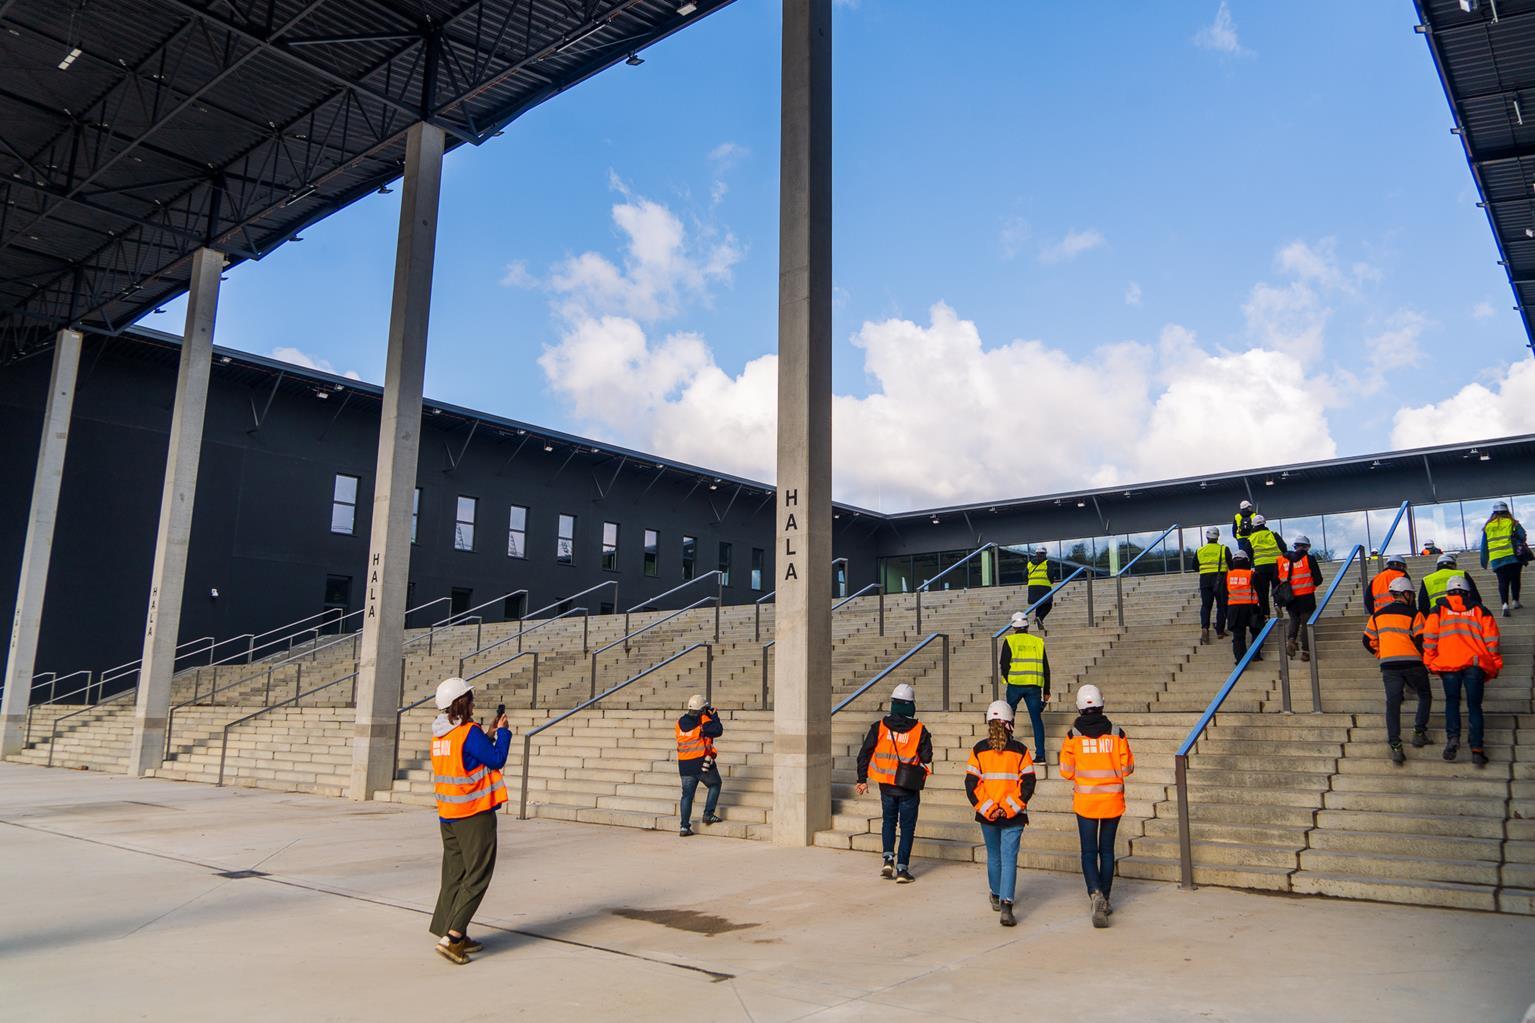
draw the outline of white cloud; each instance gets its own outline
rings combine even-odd
[[[1299,240],[1288,243],[1276,253],[1274,264],[1278,271],[1308,283],[1353,295],[1358,293],[1363,285],[1381,280],[1380,270],[1367,263],[1358,260],[1345,269],[1338,258],[1336,238],[1329,237],[1312,244]]]
[[[1131,281],[1127,286],[1124,295],[1124,300],[1128,305],[1135,306],[1141,306],[1143,294],[1141,286],[1136,281]]]
[[[1323,302],[1315,289],[1303,280],[1281,285],[1261,282],[1253,287],[1248,300],[1243,306],[1248,336],[1256,346],[1280,352],[1304,363],[1314,362],[1322,353],[1326,323],[1332,312]]]
[[[1217,52],[1227,56],[1240,56],[1252,53],[1241,45],[1236,27],[1227,3],[1222,0],[1211,24],[1199,30],[1194,36],[1192,41],[1196,46]]]
[[[714,147],[708,155],[708,161],[713,171],[714,177],[710,187],[711,205],[717,205],[723,201],[730,187],[724,177],[749,156],[750,151],[747,147],[731,141],[725,141]]]
[[[341,376],[354,380],[362,380],[361,375],[354,370],[339,372],[328,360],[312,355],[292,346],[280,346],[273,349],[269,354],[271,358],[309,369]]]
[[[1021,216],[1011,215],[1004,220],[999,232],[999,246],[1005,259],[1014,259],[1030,236],[1031,230],[1029,223]]]
[[[1106,244],[1106,239],[1100,231],[1094,228],[1084,230],[1070,229],[1060,241],[1042,247],[1039,254],[1040,261],[1044,263],[1056,263],[1071,260],[1084,253],[1100,247]]]
[[[1473,308],[1471,312],[1472,317],[1479,320],[1491,318],[1496,314],[1496,310],[1490,302],[1484,301],[1479,301]]]
[[[507,264],[499,283],[504,287],[532,288],[537,287],[539,282],[529,273],[525,260],[518,260]]]
[[[1535,432],[1535,359],[1522,358],[1501,372],[1493,372],[1488,384],[1474,381],[1440,402],[1400,409],[1393,419],[1392,444],[1398,448],[1412,448],[1486,439]]]

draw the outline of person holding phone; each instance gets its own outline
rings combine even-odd
[[[456,965],[465,965],[482,946],[468,937],[467,928],[488,890],[494,871],[497,853],[496,809],[509,799],[501,773],[509,753],[511,736],[503,707],[490,729],[482,729],[473,718],[474,702],[473,688],[463,678],[449,677],[436,688],[435,705],[441,712],[433,722],[431,752],[432,770],[443,850],[441,886],[429,930],[440,937],[435,952]]]
[[[676,721],[675,732],[681,788],[679,811],[680,822],[679,837],[692,837],[691,815],[697,786],[701,781],[707,788],[706,803],[702,820],[706,826],[722,821],[716,812],[722,786],[713,740],[724,734],[718,713],[701,694],[695,694],[687,700],[685,713]]]

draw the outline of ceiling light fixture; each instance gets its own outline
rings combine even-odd
[[[677,6],[677,13],[679,16],[686,17],[691,15],[697,11],[697,3],[692,0],[687,0]]]
[[[82,50],[78,47],[74,47],[69,52],[57,65],[58,70],[63,71],[68,70],[73,63],[82,55]]]
[[[1265,479],[1265,486],[1269,486],[1271,487],[1275,485],[1275,481],[1272,477]]]
[[[627,57],[625,64],[628,66],[636,67],[641,65],[646,61],[635,53],[631,52]]]
[[[1077,503],[1077,507],[1080,509],[1086,507],[1086,502],[1083,500],[1079,500]]]
[[[387,183],[380,186],[377,191],[378,194],[392,194],[393,190]]]
[[[1484,462],[1486,461],[1490,461],[1491,457],[1490,453],[1483,453],[1479,455],[1479,460]]]
[[[550,444],[546,443],[543,445],[543,449],[546,453],[554,451],[554,447]]]
[[[940,524],[940,518],[934,514],[931,519],[931,523],[935,525]]]

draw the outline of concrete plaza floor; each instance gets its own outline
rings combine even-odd
[[[440,847],[433,813],[416,808],[34,768],[0,764],[0,1015],[7,1019],[88,1020],[276,1019],[375,1020],[441,1019],[918,1020],[1450,1020],[1519,1021],[1535,996],[1535,918],[1202,890],[1120,880],[1113,928],[1094,931],[1079,878],[1029,870],[1019,877],[1020,926],[1003,930],[987,907],[982,866],[919,862],[914,886],[879,881],[877,858],[867,855],[554,822],[502,820],[500,867],[476,928],[487,949],[465,968],[432,955],[426,915],[435,896]]]

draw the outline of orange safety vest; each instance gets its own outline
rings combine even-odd
[[[895,773],[899,763],[919,763],[918,750],[924,727],[919,721],[908,733],[894,734],[881,720],[878,737],[869,765],[867,777],[870,781],[891,785],[895,785]],[[924,770],[931,775],[931,768],[924,765]]]
[[[494,809],[508,801],[508,796],[501,772],[482,765],[465,776],[463,755],[464,743],[470,729],[477,727],[473,722],[465,722],[442,737],[433,739],[431,750],[433,781],[439,817],[445,819],[461,819]]]
[[[1293,561],[1287,557],[1281,557],[1277,564],[1277,576],[1279,583],[1290,582],[1292,596],[1299,597],[1313,594],[1316,589],[1316,583],[1312,575],[1309,556],[1304,555]]]
[[[1228,606],[1243,605],[1257,605],[1259,600],[1253,580],[1255,572],[1251,569],[1233,569],[1227,572]]]
[[[1423,658],[1415,639],[1420,639],[1424,635],[1425,621],[1424,616],[1413,608],[1411,613],[1377,611],[1371,614],[1364,630],[1365,639],[1382,664],[1401,663],[1421,663]]]
[[[1123,729],[1116,729],[1114,733],[1091,738],[1069,730],[1062,746],[1060,756],[1060,777],[1074,782],[1073,809],[1078,816],[1093,819],[1118,818],[1126,811],[1124,779],[1133,773],[1135,766],[1133,753]]]
[[[1370,583],[1370,612],[1377,611],[1393,602],[1389,589],[1390,583],[1397,578],[1406,577],[1406,573],[1400,570],[1387,568],[1374,576]]]
[[[979,751],[972,750],[968,759],[967,774],[978,779],[973,793],[976,813],[988,821],[1001,822],[1017,817],[1026,811],[1027,805],[1022,796],[1022,777],[1036,774],[1031,752],[1005,749],[998,751],[987,748]]]
[[[1503,663],[1500,653],[1500,632],[1495,618],[1479,606],[1467,606],[1459,595],[1446,598],[1426,617],[1424,635],[1424,661],[1429,670],[1438,673],[1454,672],[1470,667],[1480,667],[1490,679],[1500,674]]]
[[[701,714],[699,722],[692,730],[684,731],[678,723],[674,725],[679,762],[706,757],[714,758],[717,754],[711,739],[702,735],[703,725],[713,720],[709,714]]]

